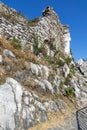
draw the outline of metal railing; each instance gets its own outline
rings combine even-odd
[[[78,130],[87,130],[87,107],[85,107],[81,109],[76,112],[76,116],[77,122]]]

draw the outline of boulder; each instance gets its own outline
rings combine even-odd
[[[41,81],[44,83],[44,84],[47,92],[53,95],[54,94],[54,90],[52,85],[51,84],[48,80],[45,79]]]
[[[30,64],[30,68],[32,73],[38,76],[42,76],[46,78],[48,78],[49,74],[49,68],[47,66],[35,64],[31,62]]]
[[[8,49],[4,49],[3,52],[3,54],[10,58],[16,58],[14,54],[9,50]]]
[[[36,90],[40,93],[42,94],[46,94],[46,88],[43,82],[36,79],[35,80],[35,81],[37,85]]]
[[[53,95],[54,93],[53,87],[51,83],[47,80],[45,79],[41,79],[39,80],[35,79],[35,81],[37,85],[36,90],[42,94],[44,94],[49,93]]]

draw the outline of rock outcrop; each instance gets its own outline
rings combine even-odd
[[[22,130],[26,130],[30,127],[34,126],[36,123],[41,122],[47,121],[47,112],[58,112],[60,108],[61,109],[65,111],[66,105],[62,100],[58,100],[56,103],[53,101],[46,99],[42,101],[40,99],[35,93],[32,93],[28,91],[24,88],[15,80],[11,78],[7,78],[5,83],[2,85],[0,85],[0,116],[1,114],[0,123],[0,128],[1,130],[5,130],[9,129],[12,130],[16,130],[20,129]]]
[[[0,129],[5,130],[9,129],[12,130],[19,130],[17,129],[25,130],[37,123],[36,121],[37,120],[38,121],[45,121],[47,120],[46,109],[44,105],[38,101],[39,99],[33,92],[33,94],[29,92],[24,89],[23,88],[18,82],[11,78],[7,78],[6,83],[4,83],[4,84],[0,86],[0,116],[1,114],[0,123]],[[36,120],[35,119],[36,117]]]
[[[80,59],[77,63],[78,68],[81,74],[87,77],[87,61],[82,59]]]
[[[39,122],[43,122],[48,120],[48,113],[59,112],[66,113],[66,111],[68,104],[64,99],[66,96],[69,100],[73,102],[73,105],[81,107],[82,104],[87,104],[87,61],[81,60],[77,63],[74,62],[74,59],[70,51],[70,42],[71,40],[69,31],[69,27],[66,25],[62,25],[59,18],[55,12],[52,7],[47,7],[43,12],[41,18],[37,18],[31,21],[27,20],[24,16],[17,12],[13,9],[8,8],[7,6],[0,2],[0,130],[27,130],[31,127],[35,125]]]

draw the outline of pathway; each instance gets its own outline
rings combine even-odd
[[[65,121],[65,125],[63,127],[62,125],[58,127],[52,128],[48,128],[48,130],[78,130],[77,126],[76,115],[74,114],[70,117],[66,117],[64,121]]]

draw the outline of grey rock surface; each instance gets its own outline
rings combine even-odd
[[[3,52],[3,54],[9,57],[10,58],[16,58],[14,54],[9,50],[8,49],[4,49]]]
[[[14,80],[10,78],[9,77],[6,81],[6,83],[0,86],[0,116],[1,114],[0,118],[1,116],[0,121],[0,125],[4,130],[8,129],[12,129],[13,130],[18,127],[16,123],[16,119],[18,119],[18,122],[20,122],[20,118],[21,108],[22,108],[21,103],[22,97],[21,97],[23,93],[23,91],[20,85]]]
[[[42,82],[43,82],[48,93],[51,93],[53,96],[54,92],[53,88],[51,84],[48,80],[44,79],[46,80],[42,80]]]
[[[83,76],[84,75],[87,76],[87,61],[86,61],[82,59],[80,59],[77,63],[77,65],[79,69],[79,70]]]
[[[3,60],[3,58],[1,54],[0,56],[0,64],[2,64]]]
[[[22,82],[25,80],[25,74],[23,72],[19,71],[18,70],[15,74],[15,79],[19,82],[21,83]]]
[[[44,102],[44,105],[48,113],[49,112],[58,112],[59,110],[59,109],[56,103],[55,102],[50,100],[51,101]]]
[[[30,66],[31,72],[37,76],[43,76],[44,78],[48,78],[49,74],[49,70],[50,71],[48,67],[43,65],[33,64],[31,61]]]
[[[42,94],[46,94],[46,88],[44,83],[43,82],[36,79],[35,80],[35,81],[37,85],[37,86],[36,90]]]
[[[67,64],[65,64],[63,68],[64,76],[66,78],[70,72],[70,70]]]
[[[46,109],[45,108],[41,102],[36,101],[33,95],[24,89],[22,87],[17,81],[11,78],[7,78],[6,82],[2,85],[0,85],[0,125],[2,129],[3,127],[3,130],[8,130],[6,129],[15,130],[21,129],[22,130],[27,130],[28,128],[33,126],[37,121],[37,120],[42,121],[46,121],[47,119]]]

